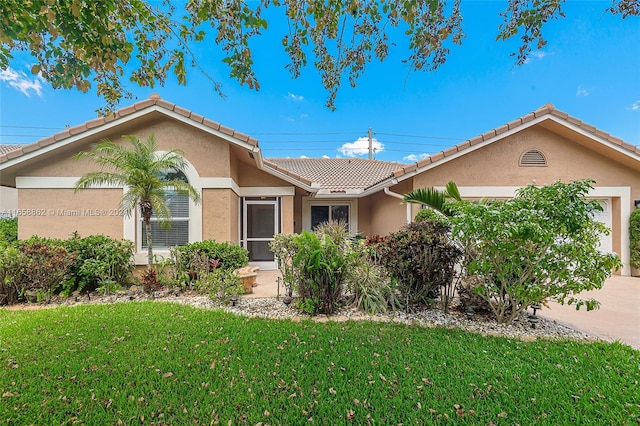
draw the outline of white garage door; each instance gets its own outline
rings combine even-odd
[[[594,217],[597,221],[601,222],[609,229],[611,229],[612,222],[611,217],[611,199],[606,199],[602,200],[599,200],[602,207],[603,207],[603,211],[595,213]],[[602,235],[600,238],[600,245],[599,250],[602,252],[609,253],[613,252],[612,245],[612,237],[611,233],[608,235]]]

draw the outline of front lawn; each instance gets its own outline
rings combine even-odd
[[[622,344],[545,341],[525,342],[452,330],[370,322],[322,323],[242,318],[216,310],[202,310],[170,303],[145,302],[68,307],[30,311],[0,311],[0,418],[6,424],[250,424],[482,424],[636,424],[640,419],[640,353]]]

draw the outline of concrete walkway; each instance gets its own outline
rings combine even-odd
[[[640,278],[630,277],[613,276],[606,281],[602,289],[581,294],[582,298],[594,298],[602,304],[598,310],[588,311],[583,307],[577,312],[574,306],[564,306],[554,302],[549,302],[549,308],[543,307],[538,315],[592,335],[607,341],[620,341],[640,351]],[[257,278],[257,285],[253,288],[253,292],[244,297],[276,297],[278,293],[278,279],[281,274],[277,271],[260,271]],[[284,287],[280,285],[279,294],[284,295],[285,291]]]
[[[640,351],[640,278],[632,277],[613,276],[606,281],[602,289],[581,293],[580,298],[593,298],[601,303],[600,308],[589,312],[583,307],[578,311],[572,306],[561,305],[553,302],[549,303],[549,308],[544,307],[538,314],[543,317],[554,320],[562,324],[595,336],[607,341],[620,341]]]

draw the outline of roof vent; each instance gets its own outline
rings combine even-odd
[[[530,149],[523,154],[520,159],[519,164],[521,166],[547,166],[547,161],[545,155],[540,151],[536,149]]]

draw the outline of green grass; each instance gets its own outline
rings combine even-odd
[[[622,344],[546,341],[524,342],[457,331],[365,322],[325,323],[248,319],[219,312],[166,303],[148,302],[54,308],[37,311],[0,311],[0,420],[7,424],[216,424],[309,424],[390,424],[637,424],[640,414],[640,353]]]

